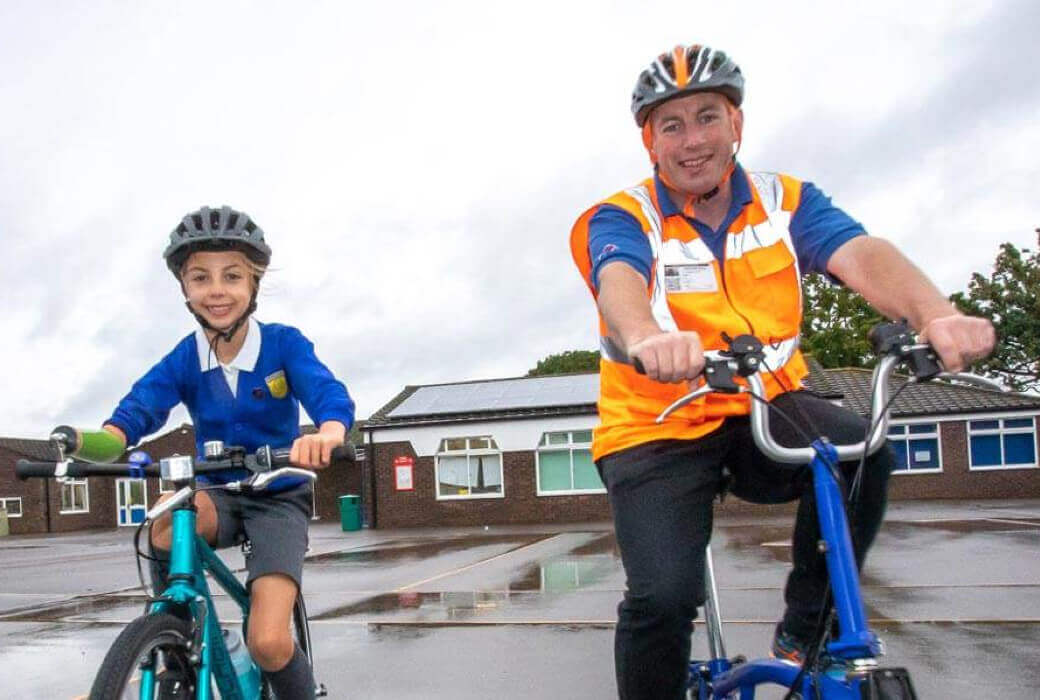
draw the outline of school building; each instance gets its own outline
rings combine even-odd
[[[382,528],[601,520],[610,518],[608,500],[590,456],[591,431],[597,420],[598,373],[407,386],[368,419],[363,431],[366,453],[363,500],[368,524]],[[894,402],[889,436],[901,461],[890,490],[892,499],[991,499],[1040,497],[1040,470],[1037,459],[1037,417],[1040,413],[1040,397],[936,381],[906,386]],[[869,409],[870,370],[851,369],[824,370],[809,357],[811,370],[806,387],[829,400],[866,415]],[[748,507],[731,496],[721,508]]]

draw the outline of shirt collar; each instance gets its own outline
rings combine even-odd
[[[260,325],[254,318],[250,317],[247,323],[247,331],[244,343],[235,358],[226,365],[242,371],[253,372],[258,359],[261,345],[261,334]],[[196,343],[201,371],[218,368],[220,364],[215,357],[211,358],[210,344],[204,330],[200,327],[195,330]]]
[[[741,165],[736,162],[734,170],[730,177],[731,193],[731,204],[726,219],[731,220],[737,216],[742,209],[753,201],[747,176]],[[657,198],[661,213],[666,217],[680,215],[681,211],[677,209],[670,197],[666,187],[655,168],[654,179]]]

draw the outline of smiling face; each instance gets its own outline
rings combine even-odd
[[[195,252],[187,260],[181,271],[181,277],[186,297],[192,309],[201,316],[215,329],[224,330],[228,328],[244,314],[249,307],[255,288],[254,267],[243,253],[232,251],[219,252]]]
[[[739,142],[742,126],[742,112],[736,108],[721,94],[712,92],[700,92],[667,101],[654,109],[650,115],[651,147],[662,177],[667,185],[690,197],[704,195],[720,184],[732,162],[735,146]]]

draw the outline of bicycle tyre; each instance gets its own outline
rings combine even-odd
[[[170,614],[157,613],[140,617],[131,622],[114,641],[97,673],[88,700],[138,700],[140,693],[134,681],[143,661],[147,658],[156,664],[156,688],[154,697],[166,700],[186,700],[195,697],[196,669],[190,660],[189,644],[192,639],[191,622]]]

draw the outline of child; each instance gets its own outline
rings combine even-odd
[[[333,448],[342,444],[354,418],[354,405],[344,385],[316,358],[312,344],[297,328],[253,320],[259,283],[272,255],[260,228],[245,214],[225,206],[217,210],[205,207],[186,216],[171,234],[164,256],[199,326],[135,384],[103,426],[125,446],[161,428],[175,404],[184,403],[192,417],[199,455],[205,441],[217,440],[252,451],[263,445],[282,447],[291,444],[291,461],[298,466],[319,469],[328,466]],[[315,690],[311,668],[290,634],[291,611],[300,586],[312,502],[310,482],[302,478],[280,479],[260,495],[244,495],[216,489],[196,493],[198,532],[216,547],[232,546],[244,534],[253,544],[246,561],[251,599],[247,645],[280,700],[314,697]],[[151,545],[161,554],[170,551],[171,523],[168,515],[152,526]],[[299,424],[300,401],[319,428],[316,434],[300,436]],[[217,473],[198,478],[211,482],[228,482],[242,475]]]

